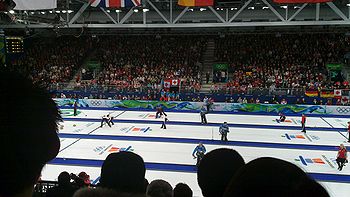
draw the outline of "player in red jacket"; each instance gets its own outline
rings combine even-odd
[[[302,126],[302,132],[306,133],[305,126],[306,122],[306,118],[305,114],[302,114],[302,118],[301,122]]]
[[[346,147],[342,144],[341,143],[338,151],[337,156],[337,157],[336,161],[338,165],[338,170],[341,171],[344,165],[347,161],[347,152]]]

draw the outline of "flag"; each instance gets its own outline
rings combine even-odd
[[[341,98],[342,94],[342,90],[335,89],[334,92],[334,98],[338,98],[336,99]]]
[[[168,80],[164,80],[164,85],[163,85],[165,89],[170,89],[172,87],[179,87],[180,85],[180,80],[178,79],[166,79]]]
[[[90,0],[91,6],[96,7],[106,7],[114,8],[127,7],[131,7],[140,6],[141,4],[141,0]]]
[[[321,96],[323,98],[333,98],[334,96],[334,91],[328,91],[330,90],[326,91],[328,90],[322,90],[321,93],[320,97]]]
[[[348,104],[349,100],[349,96],[342,96],[341,99],[341,103],[344,104]]]
[[[330,2],[334,0],[274,0],[275,3],[293,4],[296,3],[319,3]]]
[[[164,80],[164,88],[169,89],[171,86],[171,81],[169,80]]]
[[[318,95],[318,91],[314,90],[307,90],[305,93],[306,96],[311,97],[317,97]]]
[[[176,80],[173,79],[171,83],[171,86],[179,86],[180,82],[179,81],[181,80],[175,79]]]
[[[204,6],[213,6],[214,2],[214,0],[178,0],[178,5],[183,6],[188,6],[192,7],[199,6],[197,7]]]
[[[57,8],[57,0],[15,0],[13,1],[17,4],[16,5],[14,8],[14,10],[38,10],[53,9]]]

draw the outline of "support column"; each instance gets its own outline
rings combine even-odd
[[[316,21],[319,21],[320,13],[320,3],[317,3],[316,6]]]

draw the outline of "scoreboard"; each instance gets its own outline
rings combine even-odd
[[[6,49],[7,53],[24,53],[23,38],[24,37],[19,37],[7,36],[6,39]]]

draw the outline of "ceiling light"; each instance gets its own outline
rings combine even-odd
[[[281,8],[286,9],[287,9],[287,8],[286,4],[285,6],[280,6]]]

